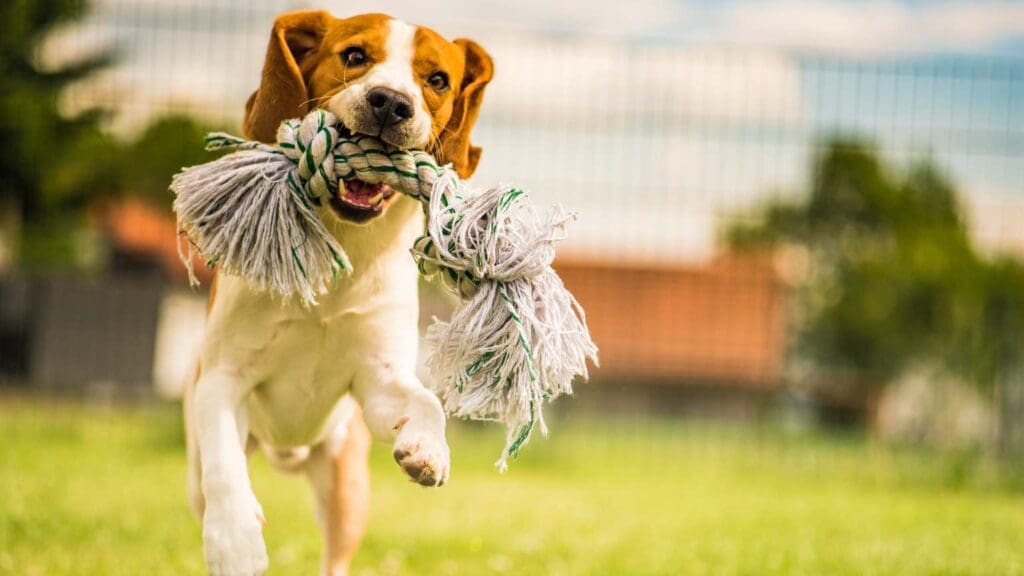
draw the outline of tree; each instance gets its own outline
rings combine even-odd
[[[901,173],[884,164],[871,144],[840,138],[828,143],[815,163],[808,195],[793,201],[774,201],[758,208],[752,221],[734,223],[727,232],[729,243],[736,248],[794,246],[808,255],[810,273],[796,285],[796,315],[792,341],[795,352],[823,369],[854,374],[865,386],[883,386],[914,365],[938,367],[1002,396],[1004,408],[1018,386],[1022,357],[1019,335],[1024,331],[1024,266],[1010,257],[984,259],[972,245],[954,186],[927,160]],[[1010,409],[1003,417],[1003,435],[1014,433]]]
[[[946,355],[947,364],[954,372],[975,383],[994,396],[999,409],[999,447],[1004,454],[1024,455],[1024,342],[1020,339],[1024,331],[1024,265],[1018,259],[1001,254],[976,270],[956,278],[956,290],[959,297],[951,313],[954,327]]]
[[[173,196],[168,189],[172,177],[184,167],[211,161],[222,153],[213,154],[203,148],[204,136],[212,130],[186,115],[173,114],[154,120],[137,139],[126,147],[125,154],[133,160],[122,164],[120,179],[128,193],[144,198],[169,210],[173,201]]]
[[[103,113],[95,108],[70,117],[59,110],[59,96],[71,84],[82,80],[111,63],[110,52],[67,62],[54,68],[46,68],[39,58],[41,48],[56,26],[74,21],[85,13],[86,6],[83,0],[8,0],[0,4],[0,21],[4,21],[4,33],[0,35],[0,187],[1,211],[13,213],[23,228],[18,259],[23,266],[45,267],[74,261],[74,238],[82,230],[84,210],[90,200],[103,193],[117,188],[116,142],[99,128]]]

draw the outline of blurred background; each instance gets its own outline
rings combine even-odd
[[[378,10],[483,44],[497,65],[473,139],[485,150],[475,182],[520,182],[540,205],[558,202],[579,213],[555,265],[584,307],[602,358],[590,381],[557,405],[551,440],[535,439],[507,478],[492,477],[487,460],[501,447],[495,430],[462,424],[453,430],[456,461],[464,454],[465,484],[430,502],[401,484],[377,506],[360,573],[663,574],[696,573],[1023,573],[1024,516],[1024,3],[992,1],[636,0],[628,4],[594,1],[293,2],[281,0],[8,0],[0,10],[0,329],[0,432],[19,443],[0,451],[0,574],[196,572],[202,564],[198,527],[187,518],[175,401],[202,334],[205,293],[189,289],[178,256],[168,182],[180,167],[206,161],[201,138],[208,129],[238,130],[245,99],[256,88],[272,21],[281,11],[320,6],[342,16]],[[305,509],[270,551],[285,574],[316,566],[316,537]],[[402,509],[434,505],[445,518],[429,535],[403,527]],[[438,290],[423,289],[423,324],[451,307]],[[130,471],[138,510],[109,513],[124,507],[122,471]],[[178,527],[143,535],[149,512]],[[617,523],[593,514],[605,505],[618,512]],[[399,481],[383,457],[376,476]],[[495,497],[521,491],[525,508]],[[41,552],[54,537],[66,550]],[[109,485],[108,501],[89,489]],[[493,502],[490,516],[472,503]]]

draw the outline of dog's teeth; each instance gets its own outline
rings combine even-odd
[[[380,203],[384,196],[384,192],[379,192],[379,193],[368,199],[368,201],[371,206],[375,206]]]

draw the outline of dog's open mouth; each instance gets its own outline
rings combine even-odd
[[[338,190],[330,199],[330,204],[332,208],[340,217],[357,222],[365,222],[381,214],[387,206],[395,191],[389,186],[382,184],[369,184],[360,180],[342,181],[343,186],[339,186]]]
[[[395,192],[391,187],[383,184],[369,184],[359,179],[343,181],[336,192],[331,197],[329,202],[331,207],[338,216],[349,221],[360,222],[366,222],[382,214],[387,207]],[[350,138],[357,135],[345,126],[340,126],[340,135],[344,138]]]

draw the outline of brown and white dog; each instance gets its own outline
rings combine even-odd
[[[190,500],[203,522],[204,551],[209,572],[216,576],[250,576],[263,573],[269,566],[261,531],[263,516],[247,475],[247,454],[258,446],[276,467],[306,474],[314,490],[324,537],[323,575],[344,575],[364,532],[369,496],[367,462],[370,438],[393,443],[393,455],[407,475],[424,486],[441,486],[449,477],[449,452],[445,438],[445,418],[438,399],[425,389],[414,373],[418,343],[417,270],[408,251],[425,223],[418,203],[385,187],[349,182],[323,209],[322,219],[347,250],[355,271],[312,308],[257,291],[240,278],[220,274],[211,289],[206,330],[194,382],[187,389],[185,408],[188,436]],[[466,179],[473,173],[481,153],[468,139],[494,68],[489,55],[472,40],[447,41],[434,31],[377,14],[338,19],[321,10],[283,14],[274,24],[260,86],[247,103],[243,129],[249,138],[272,142],[279,122],[321,106],[338,116],[349,131],[370,134],[400,148],[428,150]]]

